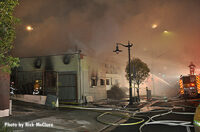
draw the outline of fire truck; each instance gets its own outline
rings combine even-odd
[[[190,74],[186,76],[181,76],[179,81],[180,87],[180,93],[182,97],[187,98],[191,97],[194,98],[199,96],[200,94],[200,75],[196,75],[194,74],[195,72],[195,66],[191,61],[191,64],[189,66],[190,70]]]

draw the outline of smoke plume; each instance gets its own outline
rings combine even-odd
[[[119,47],[124,51],[118,55],[116,55],[112,52],[115,48],[116,42],[127,44],[129,39],[134,45],[131,51],[131,57],[135,56],[140,58],[149,65],[152,73],[157,75],[160,73],[167,82],[176,82],[178,76],[189,73],[187,67],[192,60],[198,69],[200,62],[199,56],[200,32],[200,14],[200,0],[115,0],[34,0],[19,0],[20,4],[16,9],[15,15],[21,19],[21,23],[17,28],[17,37],[15,43],[15,48],[12,53],[16,56],[31,56],[57,54],[75,50],[76,48],[81,49],[83,53],[90,56],[97,57],[101,56],[102,60],[116,60],[124,68],[127,61],[127,48]],[[32,25],[34,31],[28,32],[25,30],[25,25]],[[151,24],[157,24],[157,28],[153,29]],[[166,34],[162,32],[165,30],[169,32]]]

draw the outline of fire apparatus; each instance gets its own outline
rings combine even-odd
[[[189,66],[190,70],[190,74],[186,76],[181,76],[179,81],[180,87],[180,92],[181,96],[186,98],[189,97],[196,97],[200,95],[200,75],[195,75],[195,66],[191,61],[191,64]]]

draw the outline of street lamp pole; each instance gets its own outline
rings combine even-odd
[[[131,63],[130,52],[130,48],[134,45],[132,44],[128,41],[128,45],[125,45],[121,43],[116,43],[116,50],[112,52],[116,52],[118,55],[119,52],[123,52],[122,51],[121,49],[120,51],[118,45],[120,45],[128,48],[128,55],[129,69],[129,105],[132,105],[133,104],[132,93],[132,85],[131,70],[131,65],[130,61]]]

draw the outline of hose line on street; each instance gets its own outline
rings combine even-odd
[[[186,127],[187,131],[188,132],[190,132],[190,127],[194,127],[193,125],[189,125],[192,123],[188,121],[181,121],[171,120],[167,120],[155,121],[154,118],[166,115],[171,113],[176,114],[181,114],[192,115],[195,113],[181,112],[172,112],[172,109],[169,109],[169,111],[165,113],[162,114],[158,114],[151,117],[144,123],[140,126],[139,131],[142,132],[142,128],[146,125],[150,125],[157,124],[162,125],[177,126],[181,126]],[[150,122],[151,121],[153,122]]]
[[[125,116],[121,114],[114,114],[110,112],[103,112],[105,113],[101,114],[97,117],[97,121],[98,121],[104,124],[111,125],[112,125],[127,126],[140,124],[140,123],[144,122],[144,119],[142,118],[135,117],[129,116]],[[108,114],[119,116],[124,118],[128,118],[126,117],[138,120],[140,120],[140,121],[129,123],[115,124],[117,123],[109,123],[101,120],[99,119],[105,115]]]
[[[144,112],[142,112],[139,110],[135,111],[131,111],[126,108],[117,108],[93,107],[76,106],[68,105],[59,106],[62,108],[69,108],[87,110],[89,110],[101,112],[103,113],[96,117],[96,120],[101,123],[109,125],[118,126],[124,126],[139,125],[137,124],[144,123],[139,127],[139,131],[142,132],[142,128],[146,125],[152,125],[156,124],[174,126],[182,126],[186,127],[187,131],[188,132],[190,132],[190,127],[193,127],[193,125],[189,125],[192,123],[188,121],[164,120],[158,121],[153,120],[155,119],[154,118],[162,116],[169,114],[179,114],[190,115],[194,115],[194,113],[184,112],[173,112],[172,110],[176,108],[172,107],[174,108],[152,110]],[[103,118],[106,119],[105,116],[109,114],[123,118],[130,118],[135,120],[139,120],[139,121],[128,123],[112,123],[104,121]],[[151,117],[147,116],[140,115],[137,114],[153,113],[160,112],[164,112],[166,113],[157,114]],[[115,113],[111,111],[121,112],[119,113]],[[130,115],[125,115],[121,113],[126,113]],[[146,122],[144,118],[148,118],[148,120]],[[145,117],[143,118],[141,118],[141,116]],[[165,112],[166,111],[168,112]]]

